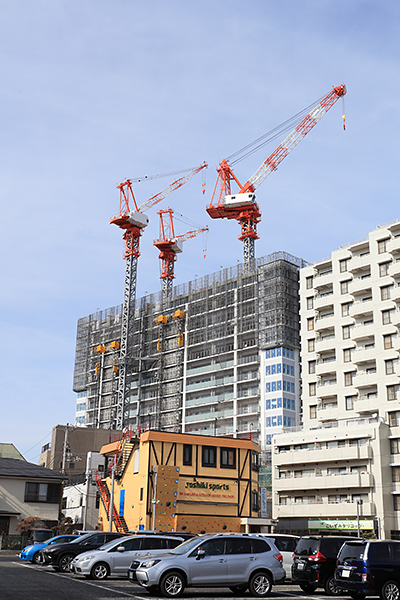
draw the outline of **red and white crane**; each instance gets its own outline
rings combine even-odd
[[[159,257],[162,261],[160,278],[162,281],[162,292],[163,300],[172,297],[172,291],[174,275],[174,265],[177,258],[177,254],[183,251],[182,246],[183,242],[202,233],[208,232],[208,226],[187,232],[185,234],[175,235],[173,217],[173,210],[170,208],[157,211],[160,217],[159,230],[159,239],[154,241],[152,244],[160,250]]]
[[[205,163],[192,170],[184,176],[176,180],[166,188],[142,204],[138,206],[133,192],[131,179],[127,179],[116,186],[120,191],[120,204],[119,213],[111,219],[110,223],[115,224],[123,230],[125,269],[124,292],[119,363],[116,417],[116,429],[123,429],[128,423],[128,399],[130,392],[132,361],[130,341],[132,336],[135,307],[137,272],[137,262],[140,254],[139,249],[140,238],[144,229],[148,225],[149,219],[144,213],[171,193],[181,187],[195,175],[209,166]]]
[[[218,176],[207,212],[212,219],[224,218],[237,220],[241,226],[241,233],[238,239],[243,242],[243,262],[247,267],[255,257],[255,241],[258,237],[257,232],[257,225],[261,217],[260,209],[255,200],[255,191],[258,187],[279,165],[295,147],[311,130],[336,102],[339,98],[343,98],[347,91],[345,85],[341,84],[333,89],[317,103],[307,115],[298,123],[294,129],[260,166],[243,186],[233,172],[228,160],[222,160],[217,170]],[[232,194],[231,185],[232,180],[236,183],[239,189],[236,194]],[[343,127],[346,119],[343,115]]]

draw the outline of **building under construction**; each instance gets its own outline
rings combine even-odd
[[[126,399],[124,425],[147,429],[239,437],[251,435],[263,448],[285,426],[294,426],[300,423],[299,313],[298,269],[306,265],[303,260],[283,252],[277,252],[255,260],[254,268],[249,271],[240,264],[174,287],[170,298],[163,297],[161,292],[136,299],[133,333],[130,340],[129,370],[130,394]],[[78,321],[74,381],[74,390],[77,394],[76,424],[109,429],[115,428],[117,420],[118,373],[122,315],[122,305],[83,317]]]

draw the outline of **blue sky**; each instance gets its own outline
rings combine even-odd
[[[158,257],[152,242],[158,235],[158,209],[170,206],[196,223],[209,225],[207,258],[202,257],[203,237],[187,241],[175,267],[177,284],[234,264],[243,257],[237,222],[222,220],[211,221],[204,211],[214,186],[218,162],[294,115],[344,81],[347,131],[343,132],[340,101],[256,192],[262,215],[256,250],[257,257],[280,249],[310,261],[327,256],[341,244],[364,237],[377,225],[400,217],[398,151],[400,80],[400,4],[387,0],[231,0],[227,1],[137,0],[5,0],[0,4],[1,134],[1,332],[2,392],[0,396],[0,442],[13,442],[29,461],[37,462],[42,444],[49,441],[53,425],[74,421],[75,396],[72,385],[77,319],[122,302],[124,266],[120,231],[108,222],[118,209],[119,195],[116,184],[125,178],[176,171],[208,162],[206,195],[202,195],[199,175],[148,213],[151,222],[142,239],[138,271],[138,296],[160,289]],[[239,164],[234,173],[245,182],[274,148],[274,144]],[[134,186],[139,204],[167,186],[172,180],[158,179]],[[178,234],[188,229],[178,223]]]

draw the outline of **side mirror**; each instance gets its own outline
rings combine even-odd
[[[123,546],[118,546],[116,549],[117,551],[121,553],[124,552],[125,552],[125,547]]]
[[[203,549],[199,549],[197,552],[196,556],[196,560],[201,560],[199,559],[204,558],[205,554],[205,550]]]

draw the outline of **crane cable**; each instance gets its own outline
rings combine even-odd
[[[290,130],[305,116],[317,105],[323,100],[324,96],[323,96],[289,119],[273,129],[258,138],[231,155],[226,159],[231,165],[235,165],[253,154],[266,145]]]

